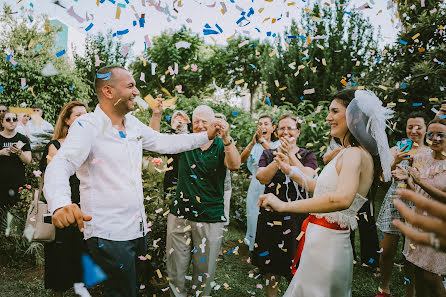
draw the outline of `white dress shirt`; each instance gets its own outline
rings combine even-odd
[[[46,169],[45,178],[44,192],[51,214],[57,209],[71,204],[71,191],[68,178],[76,172],[80,182],[80,198],[81,210],[87,215],[92,216],[92,220],[84,223],[84,238],[97,237],[109,240],[120,241],[132,240],[141,237],[147,233],[146,217],[143,202],[143,193],[141,172],[142,166],[142,150],[144,149],[165,154],[174,154],[200,147],[209,142],[207,133],[174,135],[160,134],[142,123],[132,115],[126,115],[124,122],[126,135],[114,128],[109,118],[98,105],[93,113],[86,114],[80,117],[71,125],[68,135],[61,148],[53,158]]]
[[[39,141],[38,135],[43,134],[53,133],[54,129],[54,128],[50,123],[43,119],[41,119],[40,126],[31,119],[27,122],[26,126],[28,130],[30,135],[30,139],[31,143],[33,143]]]

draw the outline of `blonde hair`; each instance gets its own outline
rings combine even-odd
[[[85,103],[84,103],[80,101],[71,101],[64,106],[60,112],[60,113],[55,126],[53,139],[61,139],[66,137],[68,133],[69,126],[67,125],[65,120],[68,120],[71,116],[73,108],[77,106],[81,106],[85,108],[88,113],[88,108]]]

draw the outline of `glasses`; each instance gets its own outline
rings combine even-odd
[[[299,129],[297,128],[282,127],[278,129],[280,132],[288,131],[292,132],[290,131],[295,131]]]
[[[17,118],[6,118],[5,121],[8,122],[17,122]]]
[[[431,133],[427,133],[426,136],[427,139],[433,139],[436,134],[436,137],[435,138],[439,137],[442,141],[443,140],[446,138],[446,134],[442,133],[437,133],[429,132]]]

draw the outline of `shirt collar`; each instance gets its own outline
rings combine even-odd
[[[95,116],[99,117],[101,119],[108,125],[112,126],[111,120],[108,116],[102,109],[100,106],[100,104],[97,104],[97,105],[94,112]],[[130,115],[130,113],[129,113],[124,116],[124,124],[126,127],[127,129],[127,123],[129,123]]]

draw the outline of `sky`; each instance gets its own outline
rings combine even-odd
[[[13,11],[17,11],[22,7],[30,9],[34,15],[46,14],[50,18],[56,18],[68,25],[69,29],[69,46],[75,43],[78,52],[87,34],[101,32],[105,32],[110,29],[116,33],[121,33],[122,41],[126,44],[135,43],[129,52],[137,56],[142,52],[147,44],[152,42],[153,37],[158,35],[165,30],[175,30],[184,25],[204,37],[205,41],[211,43],[225,44],[231,36],[240,34],[256,38],[264,39],[273,38],[267,34],[282,33],[291,23],[292,18],[300,22],[301,11],[308,3],[333,4],[337,0],[181,0],[169,0],[59,0],[60,4],[66,8],[54,4],[54,0],[0,0],[1,7],[5,2],[11,6]],[[351,5],[346,8],[346,12],[359,8],[367,3],[371,8],[361,10],[376,28],[380,25],[382,38],[378,41],[381,47],[395,40],[398,30],[398,23],[395,16],[395,9],[387,6],[393,1],[381,0],[351,0]],[[206,25],[220,34],[204,35],[203,31]],[[144,27],[140,27],[138,20],[143,12],[145,16]],[[242,17],[244,11],[246,19],[237,24],[238,20]],[[118,9],[120,16],[116,18]]]

